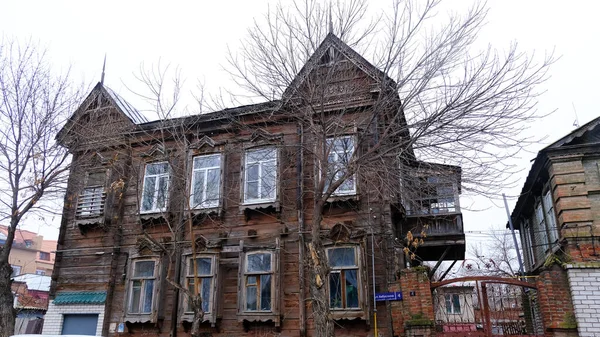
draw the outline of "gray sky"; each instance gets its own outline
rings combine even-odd
[[[182,69],[188,88],[192,90],[198,78],[211,89],[232,86],[223,68],[228,47],[236,51],[248,27],[267,11],[267,1],[230,0],[214,1],[105,1],[99,2],[75,1],[10,1],[0,4],[0,30],[5,37],[16,37],[22,40],[30,38],[48,47],[51,60],[55,66],[65,68],[70,65],[75,79],[92,84],[100,80],[103,57],[107,53],[107,66],[105,83],[136,105],[135,99],[123,85],[136,86],[132,74],[138,70],[141,63],[152,64],[160,59],[163,64],[169,63]],[[599,59],[600,26],[597,15],[600,9],[600,1],[492,0],[487,3],[491,9],[486,27],[478,37],[478,44],[482,49],[489,44],[500,50],[506,50],[511,42],[517,42],[522,51],[534,52],[541,57],[552,50],[562,58],[550,69],[551,77],[544,86],[547,91],[540,99],[538,109],[545,113],[557,110],[554,114],[531,126],[532,134],[548,136],[544,142],[532,147],[515,160],[522,167],[517,188],[505,191],[508,196],[517,196],[530,166],[530,161],[538,150],[574,129],[575,105],[580,126],[598,116],[600,111],[595,94],[600,71],[595,61]],[[486,199],[465,197],[461,201],[463,205],[477,211],[464,211],[464,220],[468,243],[485,240],[485,235],[475,233],[493,227],[500,230],[507,221],[501,200],[491,201]],[[47,238],[57,238],[59,219],[50,220],[51,226],[30,218],[25,228],[39,232]],[[449,0],[445,7],[457,11],[468,6],[471,1]],[[392,1],[372,0],[372,7],[386,6]],[[509,202],[511,209],[515,201],[513,197]]]

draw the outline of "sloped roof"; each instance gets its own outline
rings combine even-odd
[[[85,291],[83,292],[65,292],[57,293],[53,303],[56,305],[85,304],[104,304],[106,300],[106,291]]]
[[[284,99],[289,98],[300,86],[311,72],[318,64],[324,53],[328,51],[330,47],[333,47],[340,52],[357,67],[363,71],[369,76],[378,82],[383,80],[387,81],[390,86],[395,87],[396,83],[383,72],[368,61],[361,55],[341,40],[334,34],[330,32],[315,51],[285,91],[283,95]]]
[[[103,90],[104,88],[108,97],[113,100],[116,106],[135,124],[140,124],[148,122],[148,119],[144,116],[136,109],[131,105],[123,98],[110,88],[99,83],[98,84]]]
[[[600,117],[598,117],[572,131],[563,137],[547,146],[538,152],[529,171],[518,200],[511,214],[511,218],[515,221],[517,217],[521,214],[531,191],[543,167],[546,160],[546,156],[547,152],[564,146],[568,146],[574,141],[583,137],[586,133],[599,130],[597,125],[600,125]],[[519,223],[513,223],[515,229],[519,229],[520,227]],[[507,228],[510,226],[507,222]]]
[[[51,278],[50,276],[31,274],[21,274],[23,275],[16,276],[12,279],[16,282],[22,282],[26,283],[29,290],[44,291],[50,291]]]

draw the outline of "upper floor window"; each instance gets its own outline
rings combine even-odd
[[[40,260],[49,261],[50,259],[50,253],[46,252],[39,252],[39,258]]]
[[[329,277],[329,296],[331,309],[359,309],[360,305],[359,300],[360,296],[359,275],[359,260],[357,247],[336,247],[327,249],[327,254],[329,265],[331,269]]]
[[[244,280],[244,296],[245,294],[244,310],[252,312],[260,311],[265,312],[272,312],[272,302],[274,285],[273,276],[274,272],[273,267],[273,254],[268,252],[247,253],[245,257]]]
[[[344,137],[327,138],[327,148],[330,148],[327,160],[327,175],[325,189],[327,189],[330,184],[342,178],[348,171],[348,166],[351,158],[354,152],[354,138],[351,136],[342,136]],[[354,175],[353,175],[346,178],[338,188],[333,193],[333,195],[351,195],[356,193],[356,183]]]
[[[274,147],[263,148],[248,150],[245,155],[245,161],[244,166],[245,170],[244,189],[244,203],[270,202],[275,201],[277,193],[277,149]]]
[[[214,259],[215,258],[203,256],[195,258],[195,266],[193,262],[194,260],[191,256],[188,259],[186,278],[186,285],[192,294],[196,294],[195,281],[197,278],[198,284],[197,290],[201,297],[202,301],[202,309],[204,313],[212,313],[211,309],[213,300],[213,285],[215,272]],[[190,302],[189,300],[186,307],[186,312],[193,312]]]
[[[141,212],[145,213],[158,212],[166,211],[168,197],[169,181],[169,164],[166,162],[161,162],[157,163],[146,164],[143,187]]]
[[[141,260],[133,262],[132,274],[130,280],[130,287],[128,311],[131,314],[150,314],[153,309],[153,300],[157,269],[157,264],[155,260]]]
[[[27,248],[31,248],[33,245],[33,241],[29,240],[25,240],[24,243],[25,243],[25,247]]]
[[[552,195],[551,191],[547,190],[542,199],[544,209],[545,213],[548,231],[549,237],[549,242],[552,243],[558,240],[557,225],[556,219],[553,206]]]
[[[220,192],[221,158],[221,154],[214,154],[212,155],[208,155],[198,156],[193,159],[193,164],[192,187],[190,202],[190,208],[213,208],[219,206]]]
[[[11,277],[17,276],[21,274],[21,266],[13,265],[11,265],[12,271]]]
[[[86,186],[81,193],[78,198],[76,214],[79,217],[95,217],[103,214],[105,197],[104,185],[106,174],[105,172],[96,172],[88,174],[86,181]]]
[[[446,313],[451,314],[460,314],[461,312],[460,298],[459,294],[446,294],[445,297],[445,301]]]
[[[46,275],[46,271],[45,270],[37,269],[36,270],[35,274],[38,275]]]

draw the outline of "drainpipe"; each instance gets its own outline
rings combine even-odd
[[[303,127],[301,123],[298,123],[297,132],[299,142],[298,144],[297,167],[297,214],[299,226],[299,322],[300,337],[306,336],[306,323],[305,282],[305,238],[304,234],[305,228],[303,192]]]

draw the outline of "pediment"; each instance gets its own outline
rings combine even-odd
[[[215,147],[216,143],[211,137],[205,135],[190,144],[190,149],[200,149],[204,147],[208,147],[213,148]]]

